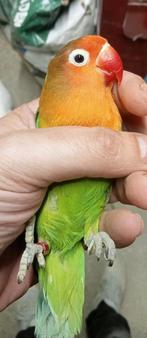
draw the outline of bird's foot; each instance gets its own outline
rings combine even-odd
[[[45,268],[45,260],[43,251],[43,247],[42,245],[33,243],[33,244],[28,243],[27,245],[26,243],[26,248],[23,253],[21,258],[19,270],[17,277],[17,281],[19,284],[22,283],[26,275],[27,271],[32,263],[33,263],[34,259],[35,255],[36,256],[39,266],[43,268],[44,266]]]
[[[45,260],[44,256],[48,254],[49,252],[49,247],[47,243],[43,242],[34,243],[34,231],[35,221],[36,219],[34,215],[29,222],[26,228],[25,240],[26,242],[26,247],[22,255],[20,263],[19,270],[17,276],[17,281],[19,284],[22,283],[30,266],[33,262],[35,257],[36,256],[39,266],[43,268],[45,267]]]
[[[92,235],[91,235],[89,239],[85,241],[86,247],[87,245],[87,250],[89,254],[95,254],[99,261],[102,254],[103,249],[104,251],[104,256],[105,260],[107,260],[109,264],[109,266],[112,266],[114,262],[116,253],[116,248],[114,242],[107,233],[103,232],[99,232],[99,233]]]

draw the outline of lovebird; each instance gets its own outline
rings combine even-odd
[[[108,234],[99,231],[100,218],[109,199],[112,183],[109,179],[99,178],[84,178],[53,184],[49,187],[42,205],[35,218],[28,226],[26,238],[26,244],[30,247],[36,245],[36,251],[39,264],[38,271],[40,290],[36,315],[36,338],[73,338],[81,330],[84,299],[85,269],[85,248],[99,259],[104,246],[105,257],[112,265],[115,254],[115,246]],[[119,111],[114,101],[112,93],[113,85],[121,82],[123,69],[121,60],[118,54],[104,37],[92,35],[82,37],[67,44],[50,62],[44,85],[42,90],[36,124],[38,128],[45,128],[59,126],[107,127],[116,130],[121,130],[122,122]],[[35,224],[38,241],[37,245],[32,243],[29,236]],[[21,261],[24,262],[24,256],[30,263],[28,249]],[[23,268],[20,268],[18,278],[20,281],[23,274]]]

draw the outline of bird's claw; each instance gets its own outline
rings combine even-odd
[[[45,260],[44,256],[48,254],[49,252],[49,247],[47,243],[42,241],[37,242],[39,243],[34,243],[34,229],[36,220],[36,216],[34,215],[28,222],[25,235],[26,248],[23,253],[21,259],[20,264],[19,271],[17,275],[17,281],[19,284],[22,283],[26,275],[27,271],[34,260],[35,255],[36,256],[39,266],[43,268],[45,267]]]
[[[44,248],[44,246],[40,243],[37,244],[33,243],[27,243],[26,246],[26,248],[23,253],[20,263],[19,271],[17,277],[17,281],[19,284],[22,283],[26,275],[27,271],[34,260],[35,255],[36,256],[39,266],[43,268],[45,267]]]
[[[116,253],[116,250],[114,242],[109,236],[107,233],[103,232],[99,232],[99,233],[92,235],[91,236],[88,240],[85,241],[86,247],[87,245],[87,250],[89,254],[95,254],[95,255],[99,261],[102,254],[103,249],[104,251],[104,257],[108,262],[109,266],[112,266],[114,262]]]

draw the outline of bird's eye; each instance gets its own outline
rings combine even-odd
[[[87,51],[83,49],[75,49],[77,50],[73,50],[69,55],[69,62],[78,67],[81,67],[87,64],[89,60],[89,55],[88,51]]]

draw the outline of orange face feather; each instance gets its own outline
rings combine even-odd
[[[41,95],[39,111],[40,113],[40,127],[77,125],[80,126],[95,126],[108,127],[117,130],[121,129],[121,118],[112,96],[112,89],[114,82],[120,83],[123,69],[121,59],[115,50],[108,44],[107,40],[99,36],[85,36],[66,45],[49,64],[48,71]]]

